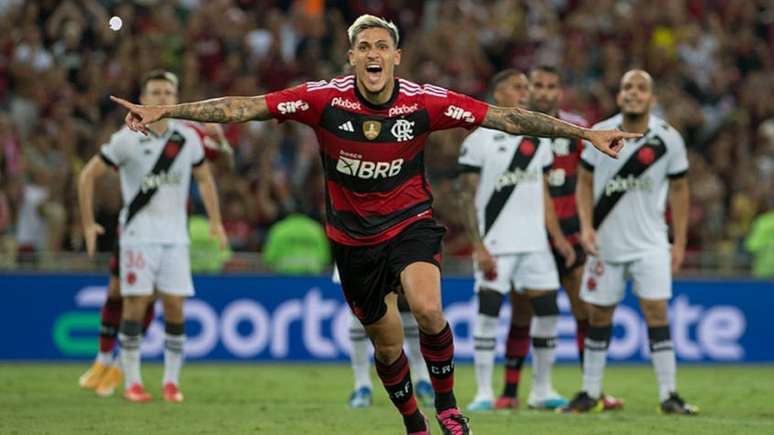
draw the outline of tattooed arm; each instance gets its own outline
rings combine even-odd
[[[252,120],[268,120],[272,117],[264,96],[238,97],[224,97],[183,104],[156,106],[147,106],[134,104],[120,98],[111,96],[112,100],[128,110],[125,121],[128,127],[134,131],[147,133],[147,125],[164,118],[175,118],[203,122],[228,123],[244,122]]]
[[[489,275],[495,272],[496,263],[484,244],[480,233],[475,202],[475,194],[478,188],[480,177],[479,173],[471,172],[465,172],[460,177],[460,188],[459,194],[465,228],[469,238],[473,246],[473,258],[477,263],[480,270]]]
[[[483,127],[499,130],[516,135],[526,135],[542,137],[561,137],[587,140],[595,147],[604,153],[617,159],[618,153],[623,146],[624,139],[641,137],[641,134],[623,132],[615,130],[592,130],[579,127],[544,114],[515,107],[502,107],[490,105],[482,124]]]

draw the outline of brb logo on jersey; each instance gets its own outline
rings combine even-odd
[[[309,109],[309,104],[302,100],[297,100],[295,101],[279,103],[277,107],[281,114],[285,114],[294,113],[300,111],[305,111]]]
[[[513,171],[506,171],[498,177],[495,183],[495,190],[499,192],[501,190],[506,187],[516,185],[523,182],[537,182],[540,178],[536,170],[524,170],[517,168]]]
[[[141,183],[140,188],[143,194],[152,189],[156,189],[164,185],[175,185],[180,183],[182,177],[177,173],[163,171],[157,174],[149,174],[144,177]]]
[[[398,142],[401,142],[414,139],[413,130],[415,122],[402,119],[398,119],[395,123],[391,129],[391,132]]]
[[[358,154],[352,154],[341,151],[336,167],[338,172],[363,179],[373,179],[394,177],[400,173],[405,159],[396,159],[390,162],[377,162],[362,160],[362,156]]]
[[[617,176],[609,180],[608,181],[605,186],[605,195],[608,196],[618,192],[625,192],[631,190],[640,190],[646,192],[650,192],[653,187],[653,183],[649,177],[644,177],[641,179],[636,178],[635,176],[630,174],[626,177]]]
[[[445,115],[456,120],[463,120],[469,123],[475,123],[475,116],[470,112],[456,106],[450,104],[444,114]]]

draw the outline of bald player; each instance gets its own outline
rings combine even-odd
[[[664,414],[695,415],[699,410],[684,401],[676,392],[676,360],[670,333],[668,315],[668,302],[672,295],[672,274],[679,270],[683,262],[686,240],[689,197],[687,176],[688,164],[684,142],[680,134],[666,122],[650,112],[655,102],[652,77],[643,70],[630,70],[623,76],[617,98],[620,113],[595,125],[594,129],[619,128],[624,131],[643,134],[640,138],[629,140],[617,160],[607,158],[592,147],[586,147],[582,152],[577,191],[577,200],[581,224],[581,244],[592,258],[586,263],[581,286],[581,297],[589,306],[589,329],[585,344],[583,388],[563,411],[576,413],[602,410],[601,390],[615,307],[624,299],[627,279],[631,279],[648,327],[649,344],[659,392],[659,411]],[[672,212],[674,241],[670,247],[664,215],[667,198]]]

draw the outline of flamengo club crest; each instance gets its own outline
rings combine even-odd
[[[363,124],[363,132],[365,136],[368,140],[373,140],[378,137],[381,129],[381,122],[371,120],[373,121],[365,121]]]
[[[414,121],[410,121],[403,119],[398,119],[393,126],[391,130],[392,135],[396,138],[398,142],[401,142],[413,139],[414,138],[413,131]]]

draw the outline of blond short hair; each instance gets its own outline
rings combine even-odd
[[[388,31],[388,32],[392,38],[395,45],[397,47],[399,43],[399,34],[397,26],[393,22],[382,18],[367,14],[365,14],[358,17],[348,29],[348,35],[351,46],[354,45],[356,36],[361,32],[367,29],[374,28],[382,28]]]

